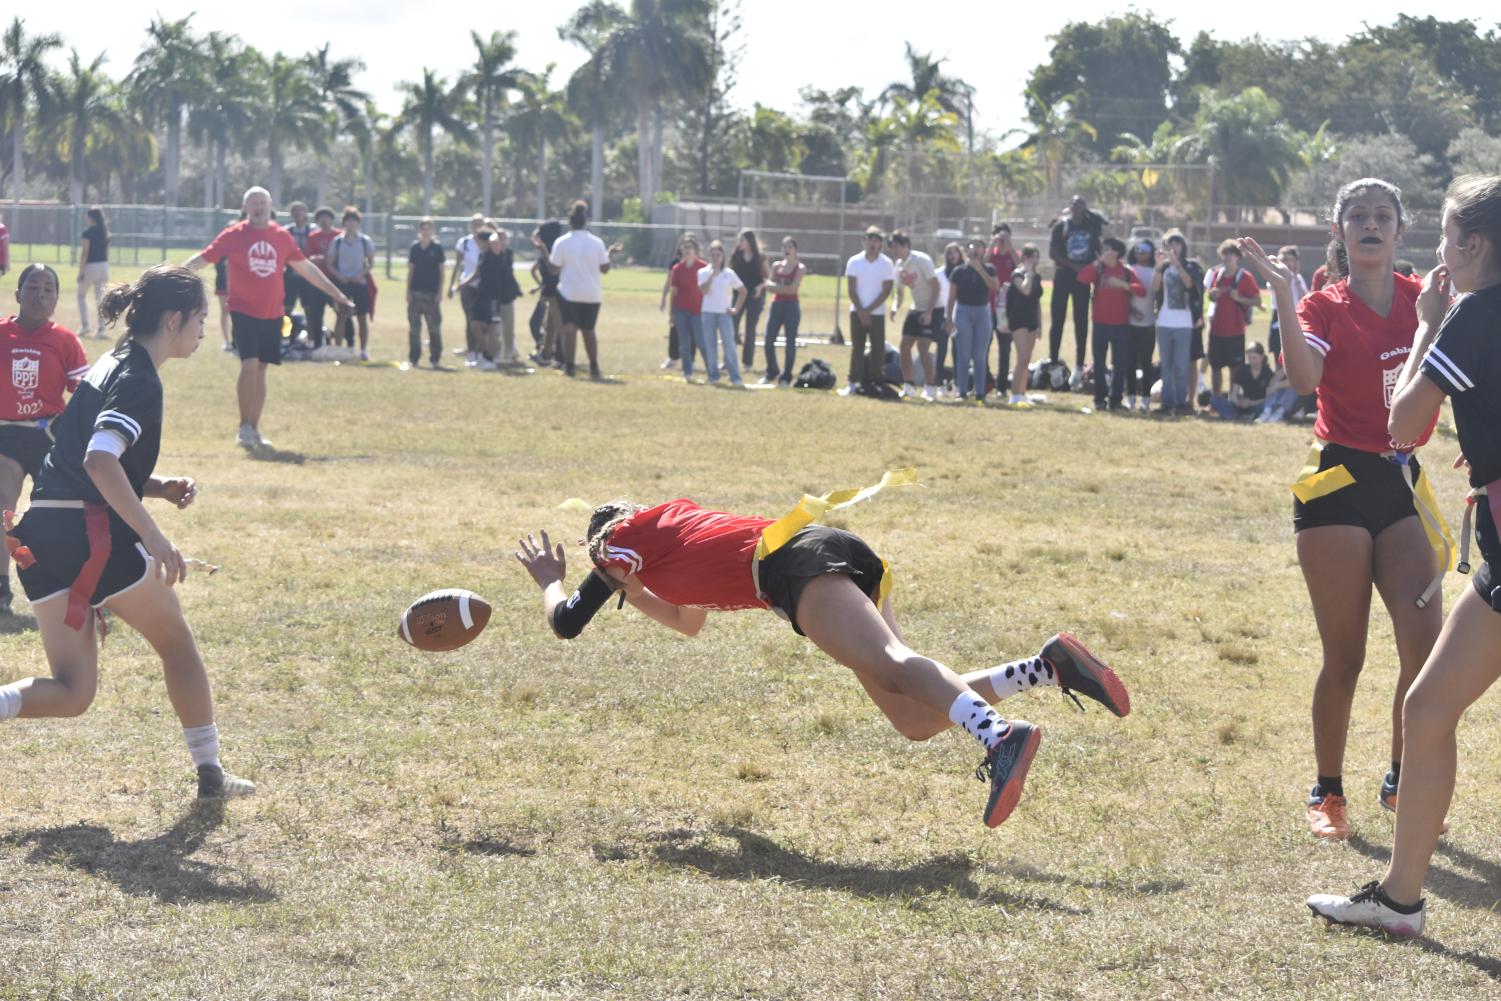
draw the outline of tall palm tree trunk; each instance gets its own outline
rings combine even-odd
[[[13,156],[12,171],[12,201],[18,203],[21,196],[21,186],[23,167],[23,158],[22,147],[24,123],[23,116],[18,115],[12,131]]]
[[[362,155],[362,181],[364,205],[363,213],[367,215],[371,213],[372,209],[373,170],[372,166],[373,156],[373,151]]]
[[[663,114],[660,104],[655,104],[652,111],[652,172],[654,187],[654,196],[663,189],[663,141]],[[650,222],[650,210],[648,209],[647,221]]]
[[[593,126],[591,138],[591,171],[590,175],[591,191],[591,217],[602,220],[604,211],[603,152],[604,138],[602,125],[597,122]]]
[[[537,211],[536,218],[540,220],[547,218],[546,211],[546,176],[547,164],[546,141],[545,137],[539,137],[539,154],[537,184]]]
[[[210,137],[207,141],[204,176],[204,209],[212,209],[214,205],[215,183],[217,179],[215,172],[216,158],[216,141]]]
[[[180,107],[174,105],[168,118],[167,141],[167,161],[165,165],[164,188],[165,202],[167,206],[174,208],[177,204],[179,181],[182,124]]]
[[[82,122],[76,122],[73,129],[69,162],[69,186],[70,202],[75,205],[83,204],[82,164],[83,160],[84,140],[82,134]]]
[[[427,134],[426,141],[423,145],[423,185],[424,189],[423,204],[423,215],[431,215],[434,143],[430,129]]]
[[[652,163],[650,137],[650,120],[649,99],[644,95],[640,95],[637,102],[638,160],[638,185],[645,221],[650,222],[650,207],[655,195],[654,180],[652,173]]]
[[[484,98],[482,133],[482,199],[484,212],[487,217],[492,213],[492,179],[494,118],[490,95],[487,89]]]
[[[215,148],[213,208],[218,209],[224,207],[226,200],[226,170],[227,142],[219,141]]]

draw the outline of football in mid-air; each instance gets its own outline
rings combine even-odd
[[[444,589],[431,592],[417,599],[405,610],[400,619],[398,633],[405,642],[423,651],[448,651],[464,646],[478,636],[487,624],[491,614],[491,606],[477,594],[465,589]]]

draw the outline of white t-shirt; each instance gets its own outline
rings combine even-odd
[[[462,255],[460,274],[459,278],[461,282],[468,279],[474,272],[478,265],[481,252],[478,242],[472,234],[465,234],[456,241],[455,248],[456,252]]]
[[[699,270],[697,278],[701,287],[708,283],[707,287],[703,292],[701,313],[729,313],[733,301],[734,291],[743,287],[743,283],[733,270],[727,267],[711,280],[712,264]]]
[[[582,303],[602,303],[602,275],[600,268],[609,263],[608,251],[602,240],[587,230],[571,230],[558,238],[554,244],[550,256],[552,262],[559,270],[559,292],[567,301]]]
[[[848,259],[844,275],[857,279],[855,293],[859,301],[858,305],[862,308],[880,295],[883,283],[888,281],[895,282],[895,269],[892,261],[886,254],[880,254],[872,262],[862,251]],[[887,303],[884,302],[870,311],[872,315],[884,315]],[[854,311],[858,306],[852,302],[850,310]]]
[[[910,250],[900,266],[900,281],[908,288],[912,304],[911,309],[915,312],[922,312],[935,306],[935,302],[930,294],[933,288],[931,280],[935,277],[935,266],[931,257],[923,252]]]
[[[1196,293],[1184,288],[1178,266],[1170,265],[1162,272],[1163,294],[1162,306],[1158,309],[1156,320],[1158,327],[1174,329],[1193,329],[1193,317],[1188,301],[1188,296]]]

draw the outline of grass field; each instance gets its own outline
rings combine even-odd
[[[1309,892],[1347,890],[1380,874],[1393,827],[1375,801],[1386,758],[1395,656],[1387,620],[1378,615],[1350,737],[1351,841],[1314,844],[1301,817],[1312,761],[1308,713],[1319,645],[1291,542],[1288,484],[1304,460],[1308,430],[1081,414],[1079,395],[1030,412],[690,387],[663,372],[658,274],[614,274],[601,325],[609,382],[305,363],[275,370],[264,432],[279,450],[261,462],[234,448],[233,362],[210,337],[194,359],[169,365],[162,472],[198,476],[200,501],[186,512],[155,511],[183,552],[224,566],[215,578],[190,578],[181,592],[214,677],[228,765],[260,783],[259,795],[212,812],[191,808],[191,770],[152,655],[123,627],[107,640],[97,703],[82,719],[0,724],[0,999],[37,998],[1341,998],[1501,998],[1501,816],[1498,700],[1483,700],[1463,724],[1457,801],[1430,880],[1430,937],[1410,946],[1314,926],[1301,902]],[[730,510],[780,515],[804,492],[863,485],[897,465],[917,465],[924,486],[886,494],[841,516],[893,563],[898,613],[915,647],[965,671],[1032,652],[1051,632],[1068,627],[1109,658],[1133,690],[1133,715],[1078,714],[1051,690],[1002,704],[1048,730],[1018,813],[999,830],[983,828],[974,741],[950,732],[918,745],[896,736],[849,675],[768,613],[717,614],[692,642],[627,611],[605,613],[574,643],[551,638],[533,585],[510,556],[517,533],[541,527],[572,540],[584,518],[557,509],[564,498],[691,498]],[[478,642],[449,655],[420,655],[395,638],[397,614],[415,595],[440,586],[470,586],[494,602],[494,618]],[[46,670],[34,625],[22,602],[0,636],[0,683]],[[372,352],[386,361],[405,357],[404,318],[394,286],[381,301]],[[1458,512],[1463,487],[1446,437],[1427,449],[1446,511]],[[59,322],[76,319],[67,272]]]

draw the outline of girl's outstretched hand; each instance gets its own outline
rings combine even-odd
[[[1242,237],[1237,240],[1237,244],[1242,251],[1243,259],[1260,277],[1271,285],[1291,289],[1294,273],[1277,257],[1269,256],[1254,238]]]
[[[515,553],[516,558],[528,572],[539,587],[545,589],[554,582],[562,582],[565,578],[566,564],[563,545],[559,543],[554,548],[545,529],[541,534],[541,542],[540,547],[530,532],[526,538],[519,540],[520,550]]]

